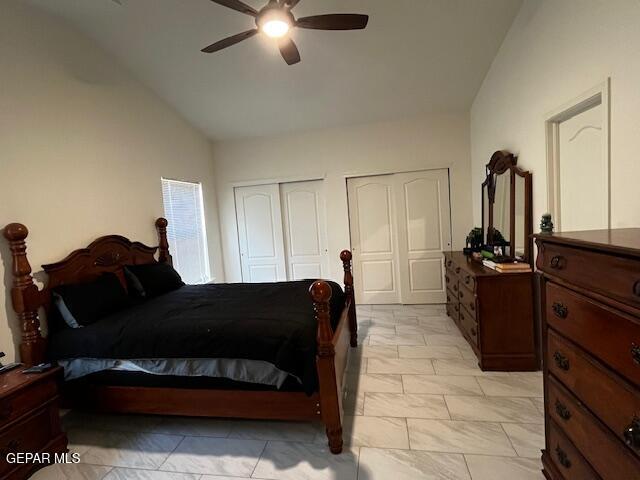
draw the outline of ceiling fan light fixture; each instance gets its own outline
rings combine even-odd
[[[273,9],[263,13],[257,20],[258,27],[264,34],[271,38],[282,38],[289,32],[292,26],[292,20],[290,15],[279,9]]]

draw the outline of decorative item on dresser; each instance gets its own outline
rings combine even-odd
[[[0,374],[0,479],[26,479],[37,469],[47,465],[36,462],[24,463],[10,463],[6,457],[20,452],[41,453],[49,453],[53,463],[53,456],[67,451],[67,438],[61,429],[58,405],[58,389],[57,382],[62,373],[62,368],[54,368],[42,373],[24,374],[22,366]]]
[[[533,313],[532,272],[501,273],[489,268],[459,252],[445,252],[447,298],[447,313],[456,323],[478,357],[481,370],[520,371],[539,370],[539,361],[537,351]]]
[[[533,274],[530,267],[532,263],[532,174],[516,167],[517,157],[507,151],[496,151],[487,165],[487,176],[482,185],[482,218],[481,243],[492,252],[495,245],[502,250],[502,261],[512,262],[516,258],[522,263],[505,263],[504,273],[486,266],[481,262],[460,252],[445,252],[447,298],[447,313],[456,323],[478,357],[480,369],[486,370],[522,371],[527,370],[538,370],[540,364],[538,338],[533,312]]]
[[[541,297],[541,310],[543,317],[543,335],[546,445],[542,455],[545,476],[550,480],[599,478],[616,480],[640,478],[640,229],[620,229],[561,233],[542,233],[535,236],[538,248],[537,267],[543,274]]]

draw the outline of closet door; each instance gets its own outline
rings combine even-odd
[[[273,184],[245,187],[239,187],[235,189],[236,210],[241,258],[242,276],[244,282],[268,282],[283,281],[287,280],[286,273],[279,185]]]
[[[326,278],[328,274],[327,253],[326,224],[323,185],[322,180],[316,181],[306,181],[281,184],[280,189],[284,228],[285,252],[288,279],[293,280]]]
[[[398,280],[397,251],[397,226],[393,187],[393,175],[376,176],[348,179],[349,214],[352,245],[352,251],[354,258],[354,280],[357,302],[367,304],[399,303],[400,299],[400,292]]]
[[[449,196],[449,182],[447,169],[397,174],[393,175],[395,199],[398,222],[398,252],[401,292],[400,296],[401,302],[406,304],[427,303],[445,303],[446,299],[443,252],[450,249],[451,239]]]

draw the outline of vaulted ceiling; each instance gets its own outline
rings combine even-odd
[[[32,4],[65,18],[112,54],[136,76],[210,137],[215,140],[256,136],[390,120],[438,112],[463,112],[468,110],[497,51],[521,4],[521,0],[302,0],[294,11],[298,17],[326,13],[364,13],[370,15],[369,27],[364,31],[342,32],[296,30],[293,35],[302,55],[302,63],[287,67],[272,41],[260,35],[218,53],[203,54],[200,49],[222,38],[254,27],[253,19],[205,0],[29,0]],[[260,8],[267,0],[245,0],[251,7]]]

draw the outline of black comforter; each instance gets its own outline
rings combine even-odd
[[[142,358],[230,358],[260,360],[271,363],[280,369],[299,378],[308,394],[316,390],[317,384],[315,365],[317,327],[308,290],[312,280],[290,282],[257,284],[213,284],[186,286],[116,313],[88,326],[76,329],[67,329],[51,334],[49,341],[49,355],[52,360],[79,358],[137,359]],[[338,284],[329,282],[332,288],[331,313],[332,323],[336,326],[345,300],[343,292]]]

